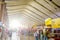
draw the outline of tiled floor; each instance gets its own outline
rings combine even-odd
[[[17,33],[13,33],[11,38],[9,37],[8,36],[6,40],[35,40],[34,36],[30,36],[22,35],[18,36]],[[4,38],[3,40],[5,40]]]
[[[20,40],[20,39],[15,31],[13,34],[12,32],[12,39],[10,40]]]
[[[34,40],[36,39],[32,36],[30,36],[20,35],[20,39],[23,40]]]

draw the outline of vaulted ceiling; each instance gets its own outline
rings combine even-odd
[[[22,13],[24,17],[29,19],[30,21],[40,24],[44,24],[44,20],[47,18],[56,18],[60,17],[60,0],[7,0],[5,1],[7,5],[7,9],[8,15],[12,15],[12,14],[17,12]]]

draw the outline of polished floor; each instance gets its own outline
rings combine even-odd
[[[34,36],[22,35],[23,34],[17,35],[16,31],[15,33],[14,31],[12,34],[12,37],[7,36],[6,38],[3,38],[3,40],[35,40]]]

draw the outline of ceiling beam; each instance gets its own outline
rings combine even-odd
[[[27,8],[24,9],[29,9],[31,11],[35,14],[44,19],[46,19],[40,15],[35,12],[37,11],[33,11],[34,7],[33,9]],[[31,6],[30,5],[30,7],[31,7]],[[36,10],[36,9],[35,8],[35,10]]]
[[[37,15],[44,20],[45,18],[41,16],[33,11],[27,8],[26,9],[30,11],[34,14]]]
[[[57,6],[53,4],[52,6],[47,0],[44,0],[44,1],[56,10],[56,8],[59,8]],[[54,5],[54,6],[53,7],[53,5]]]
[[[23,17],[29,19],[27,15],[23,15]],[[32,22],[36,22],[30,19],[29,21]]]
[[[55,11],[54,12],[60,11],[58,9],[60,8],[58,7],[48,0],[43,0],[52,7],[53,7]],[[60,17],[58,14],[57,15]],[[53,11],[53,10],[52,9],[52,11]],[[56,14],[56,13],[55,12],[55,14]]]
[[[28,9],[24,10],[26,11],[26,10],[32,13],[30,13],[30,14],[40,20],[43,21],[45,20],[41,18],[41,19],[37,17],[36,17],[34,12]],[[35,15],[33,15],[33,14],[34,14]]]
[[[59,16],[47,8],[43,5],[38,2],[39,1],[34,0],[36,3],[40,5],[46,9],[51,12],[52,15],[52,13],[58,17],[59,17]]]
[[[40,12],[34,8],[30,6],[26,7],[26,8],[31,10],[37,14],[35,15],[37,15],[44,19],[48,18],[49,17],[45,15]]]
[[[41,21],[29,13],[30,12],[25,11],[23,12],[27,12],[25,14],[29,16],[33,19],[41,23],[45,22],[43,21]]]
[[[41,11],[35,7],[31,5],[27,5],[30,6],[43,14],[51,18],[50,16]]]
[[[40,24],[40,22],[39,22],[30,16],[25,13],[24,14],[23,16],[25,16],[31,20],[29,21],[34,21],[32,22],[36,23]]]
[[[60,8],[60,6],[56,4],[53,0],[49,0],[49,1],[59,8]]]
[[[7,7],[12,7],[19,6],[28,5],[26,4],[20,4],[18,5],[7,5]]]
[[[23,9],[19,9],[19,10],[8,11],[6,12],[13,13],[19,12],[23,11]]]
[[[26,8],[22,8],[10,9],[7,8],[7,11],[11,11],[18,10],[22,10]]]

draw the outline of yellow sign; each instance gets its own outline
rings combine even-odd
[[[52,28],[60,28],[60,18],[58,18],[53,20],[52,21]]]
[[[35,24],[31,27],[34,29],[37,28],[37,24]]]
[[[50,18],[49,18],[45,20],[45,25],[48,26],[46,25],[51,25],[51,23],[52,19]]]

